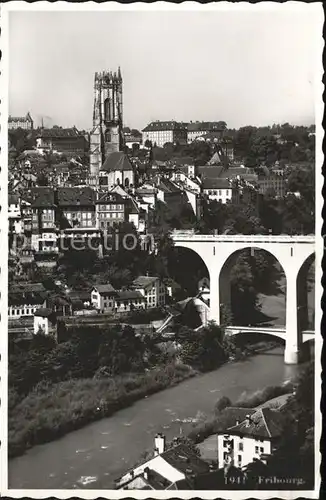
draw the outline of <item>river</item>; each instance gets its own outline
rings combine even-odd
[[[300,366],[284,365],[283,358],[283,349],[278,348],[238,362],[227,364],[212,372],[188,380],[178,385],[139,401],[132,406],[118,412],[112,416],[88,425],[53,442],[36,446],[23,455],[9,461],[9,488],[18,489],[71,489],[75,488],[112,489],[114,480],[141,458],[143,452],[152,448],[154,443],[154,437],[157,432],[163,432],[168,440],[191,427],[193,421],[211,412],[217,399],[224,395],[234,401],[244,392],[253,392],[268,385],[277,385],[298,373]]]

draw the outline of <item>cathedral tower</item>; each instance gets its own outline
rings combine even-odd
[[[90,139],[90,172],[91,176],[98,176],[101,167],[109,153],[122,150],[123,142],[123,123],[122,100],[122,78],[120,68],[117,73],[107,72],[95,73],[94,88],[94,98],[93,127]]]

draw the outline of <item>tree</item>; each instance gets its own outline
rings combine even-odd
[[[231,400],[226,396],[222,396],[222,397],[218,399],[214,407],[214,411],[215,415],[217,415],[227,407],[231,406],[232,404]]]
[[[149,149],[152,148],[152,142],[148,139],[147,139],[144,144],[145,147]]]
[[[48,178],[42,170],[37,176],[36,184],[39,186],[48,186]]]

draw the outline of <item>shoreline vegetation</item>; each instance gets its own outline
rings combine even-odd
[[[9,458],[20,456],[35,445],[42,444],[61,438],[68,433],[81,428],[103,418],[108,418],[118,411],[128,407],[137,401],[156,393],[174,386],[194,376],[201,376],[203,372],[179,362],[173,362],[160,367],[151,369],[143,373],[129,373],[117,377],[72,379],[55,383],[40,383],[20,401],[15,400],[17,396],[8,400],[9,421],[8,440]],[[245,352],[238,356],[229,358],[226,362],[235,362],[265,351],[275,347],[275,342],[261,342],[253,346],[249,346]],[[208,424],[204,429],[209,429],[212,424]],[[200,434],[207,431],[198,430]]]
[[[8,437],[9,459],[21,455],[30,448],[38,444],[43,444],[59,438],[70,432],[81,428],[100,419],[110,417],[116,412],[130,406],[135,402],[160,391],[174,386],[187,379],[195,376],[199,373],[187,365],[176,363],[171,363],[163,367],[150,370],[144,374],[128,374],[113,378],[89,379],[73,379],[50,385],[44,385],[36,388],[31,392],[9,412],[9,428]]]

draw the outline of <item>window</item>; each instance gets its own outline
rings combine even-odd
[[[228,459],[228,454],[229,453],[225,452],[223,454],[223,459],[226,460]]]
[[[229,443],[229,441],[225,439],[223,442],[223,447],[227,447]]]
[[[220,197],[222,195],[222,191],[220,189],[218,194],[219,194]]]
[[[243,443],[239,443],[239,451],[243,451]]]
[[[264,448],[262,447],[260,447],[260,453],[263,453],[264,452]]]
[[[259,453],[259,447],[257,446],[255,446],[255,453]]]
[[[238,455],[238,464],[241,465],[242,461],[242,456],[240,455]]]

